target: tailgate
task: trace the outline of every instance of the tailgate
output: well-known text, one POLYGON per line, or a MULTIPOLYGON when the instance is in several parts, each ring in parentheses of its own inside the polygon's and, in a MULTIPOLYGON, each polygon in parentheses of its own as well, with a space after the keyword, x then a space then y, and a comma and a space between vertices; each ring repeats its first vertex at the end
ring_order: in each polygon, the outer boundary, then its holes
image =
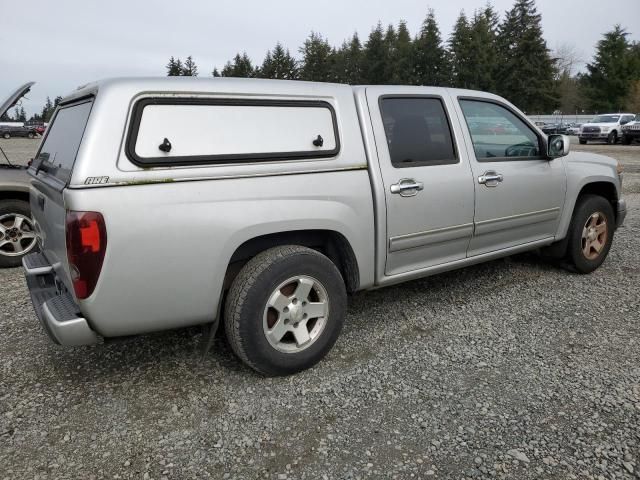
POLYGON ((42 253, 54 268, 56 275, 65 285, 69 291, 73 292, 66 256, 66 242, 65 233, 66 211, 64 197, 65 189, 70 179, 77 154, 80 147, 93 102, 92 98, 86 99, 62 105, 56 112, 49 127, 36 157, 29 171, 32 177, 30 197, 31 209, 42 253))

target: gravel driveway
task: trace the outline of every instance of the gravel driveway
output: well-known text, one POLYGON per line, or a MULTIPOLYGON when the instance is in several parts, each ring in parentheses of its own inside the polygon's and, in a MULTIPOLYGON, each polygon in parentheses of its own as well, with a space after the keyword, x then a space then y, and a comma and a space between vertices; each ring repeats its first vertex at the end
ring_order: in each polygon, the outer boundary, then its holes
POLYGON ((611 254, 601 269, 588 276, 574 275, 539 261, 535 255, 522 255, 377 291, 360 293, 352 298, 344 332, 330 355, 314 369, 288 378, 266 379, 243 367, 220 337, 207 357, 200 355, 201 335, 199 328, 151 335, 126 342, 72 349, 49 344, 33 315, 21 269, 0 271, 0 479, 41 478, 228 478, 247 479, 440 478, 583 479, 640 478, 640 188, 640 147, 586 147, 619 157, 629 167, 625 182, 626 197, 631 208, 625 227, 617 232, 611 254))

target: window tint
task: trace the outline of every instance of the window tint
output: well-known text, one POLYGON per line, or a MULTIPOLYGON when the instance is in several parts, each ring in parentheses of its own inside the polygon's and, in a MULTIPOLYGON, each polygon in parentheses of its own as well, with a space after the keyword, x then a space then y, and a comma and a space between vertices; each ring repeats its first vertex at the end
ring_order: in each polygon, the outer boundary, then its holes
POLYGON ((452 164, 457 163, 450 127, 441 100, 434 98, 391 98, 382 98, 381 109, 383 122, 392 164, 397 168, 434 165, 452 164))
POLYGON ((40 150, 37 158, 42 161, 41 168, 66 183, 69 179, 84 132, 92 106, 92 101, 61 108, 57 113, 52 123, 48 128, 48 132, 40 150))
POLYGON ((514 157, 512 159, 538 157, 540 154, 540 146, 539 139, 535 132, 519 118, 506 108, 490 102, 471 100, 459 100, 472 138, 476 156, 479 161, 495 158, 514 157))

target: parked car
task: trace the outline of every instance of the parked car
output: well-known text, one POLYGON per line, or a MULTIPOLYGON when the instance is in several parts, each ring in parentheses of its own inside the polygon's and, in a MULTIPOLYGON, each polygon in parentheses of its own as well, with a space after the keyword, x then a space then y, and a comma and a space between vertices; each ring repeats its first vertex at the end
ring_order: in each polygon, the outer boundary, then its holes
POLYGON ((566 130, 565 134, 573 136, 575 135, 579 135, 582 124, 578 123, 571 123, 573 124, 569 124, 568 128, 566 130))
POLYGON ((586 144, 588 140, 603 140, 610 144, 616 144, 622 131, 622 126, 630 122, 635 118, 635 114, 621 113, 616 114, 606 114, 597 116, 587 123, 583 124, 579 134, 579 144, 586 144))
POLYGON ((31 139, 36 138, 38 134, 37 130, 33 127, 19 126, 13 126, 9 127, 0 127, 0 137, 7 139, 14 137, 26 137, 31 139))
POLYGON ((546 124, 542 127, 541 128, 544 133, 548 135, 551 134, 566 134, 566 131, 568 127, 568 125, 561 123, 554 123, 550 124, 546 124))
POLYGON ((590 273, 601 265, 609 251, 615 230, 626 218, 619 167, 614 159, 586 152, 569 153, 569 137, 543 134, 516 107, 496 95, 475 91, 413 86, 367 86, 252 79, 200 79, 196 78, 110 79, 77 90, 59 104, 31 169, 31 203, 42 252, 28 255, 23 260, 27 282, 38 317, 53 340, 64 345, 92 344, 96 341, 197 324, 212 324, 211 333, 221 319, 232 350, 249 366, 266 375, 289 374, 310 367, 324 357, 338 338, 346 313, 347 293, 386 286, 545 246, 547 254, 564 259, 579 273, 590 273), (471 133, 466 123, 508 124, 507 135, 471 133))
POLYGON ((635 141, 640 140, 640 114, 635 116, 634 120, 630 121, 626 125, 622 126, 622 138, 621 140, 624 145, 629 145, 635 141))
MULTIPOLYGON (((27 174, 26 167, 12 164, 4 152, 0 150, 0 268, 13 267, 19 266, 24 255, 36 249, 36 239, 34 227, 31 218, 29 199, 29 178, 27 174)), ((7 112, 19 99, 29 91, 33 83, 28 83, 19 89, 0 105, 0 116, 7 112)))

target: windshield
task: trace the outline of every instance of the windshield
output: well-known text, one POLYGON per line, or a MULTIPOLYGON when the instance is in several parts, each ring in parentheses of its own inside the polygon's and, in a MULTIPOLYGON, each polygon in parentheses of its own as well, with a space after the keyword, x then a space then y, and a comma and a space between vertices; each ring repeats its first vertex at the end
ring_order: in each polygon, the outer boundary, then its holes
POLYGON ((92 100, 60 108, 53 119, 36 159, 41 168, 65 183, 70 179, 71 173, 92 106, 92 100))
POLYGON ((592 123, 615 123, 619 120, 620 116, 621 115, 600 115, 595 117, 589 122, 592 123))

